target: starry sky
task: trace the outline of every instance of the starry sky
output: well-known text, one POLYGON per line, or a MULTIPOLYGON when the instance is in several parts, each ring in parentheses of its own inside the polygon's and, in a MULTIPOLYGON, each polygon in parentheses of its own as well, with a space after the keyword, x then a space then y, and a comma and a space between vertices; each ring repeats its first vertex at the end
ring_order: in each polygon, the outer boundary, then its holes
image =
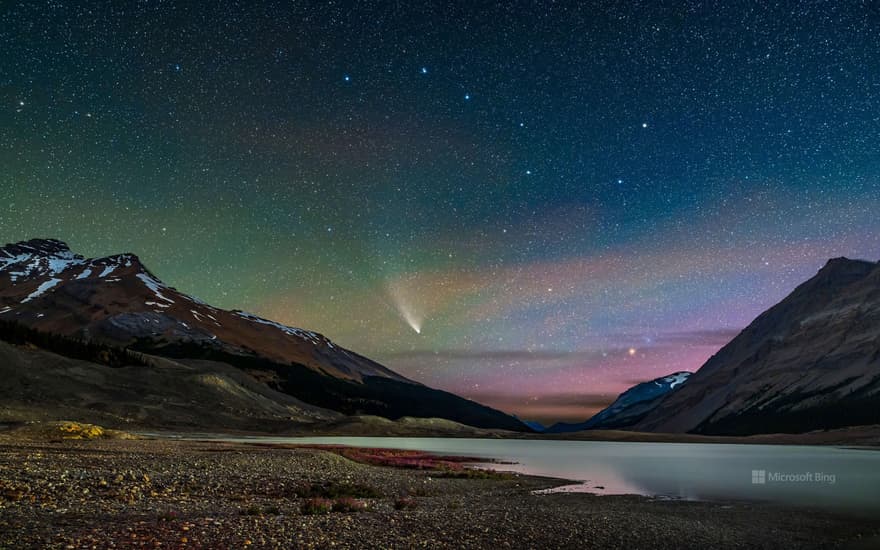
POLYGON ((166 283, 223 308, 239 308, 322 333, 415 379, 539 421, 583 420, 635 382, 698 366, 751 320, 836 255, 880 260, 880 3, 873 0, 790 2, 405 2, 179 2, 167 1, 71 2, 55 1, 0 2, 0 241, 58 237, 87 257, 133 251, 166 283))

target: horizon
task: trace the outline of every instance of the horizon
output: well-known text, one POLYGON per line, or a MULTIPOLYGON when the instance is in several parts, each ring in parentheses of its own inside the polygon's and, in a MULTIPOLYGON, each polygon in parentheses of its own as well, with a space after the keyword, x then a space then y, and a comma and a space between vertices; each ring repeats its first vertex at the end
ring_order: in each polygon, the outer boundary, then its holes
POLYGON ((880 257, 880 165, 878 161, 880 80, 868 70, 880 56, 875 9, 855 4, 816 10, 759 5, 751 12, 728 6, 677 11, 664 6, 489 7, 481 14, 430 8, 291 6, 281 11, 259 2, 216 13, 183 6, 78 9, 70 6, 16 5, 3 12, 0 107, 1 177, 0 231, 10 243, 52 233, 86 257, 133 251, 163 282, 225 309, 240 309, 316 332, 422 383, 540 422, 585 420, 635 383, 682 371, 695 371, 741 329, 835 257, 880 257))

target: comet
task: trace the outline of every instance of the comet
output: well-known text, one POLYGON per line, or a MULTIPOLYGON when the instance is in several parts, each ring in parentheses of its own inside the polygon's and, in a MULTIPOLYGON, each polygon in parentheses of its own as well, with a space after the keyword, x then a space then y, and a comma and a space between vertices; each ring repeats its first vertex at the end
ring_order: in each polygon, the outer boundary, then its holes
POLYGON ((386 290, 393 305, 403 320, 418 334, 420 334, 424 320, 424 313, 417 307, 410 291, 400 280, 386 283, 386 290))
POLYGON ((395 305, 399 313, 406 322, 417 334, 421 334, 421 325, 423 320, 417 316, 407 304, 398 301, 395 305))

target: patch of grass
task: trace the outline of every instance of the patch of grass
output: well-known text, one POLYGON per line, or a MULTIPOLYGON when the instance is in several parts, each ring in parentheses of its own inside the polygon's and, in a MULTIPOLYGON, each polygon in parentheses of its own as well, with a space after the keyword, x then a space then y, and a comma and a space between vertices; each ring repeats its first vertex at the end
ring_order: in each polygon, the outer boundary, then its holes
POLYGON ((458 468, 454 469, 441 469, 435 476, 439 478, 464 479, 481 479, 504 480, 509 480, 515 478, 514 474, 507 472, 500 472, 491 469, 469 468, 458 468))
POLYGON ((159 514, 157 520, 160 522, 167 522, 176 521, 180 519, 180 515, 177 511, 164 511, 159 514))
POLYGON ((344 513, 359 512, 366 509, 366 505, 363 501, 348 497, 345 497, 334 500, 332 507, 332 511, 337 512, 346 512, 344 513))
POLYGON ((273 505, 262 508, 257 505, 252 505, 245 509, 240 510, 239 513, 241 515, 256 516, 269 515, 278 515, 281 513, 279 507, 273 505))
POLYGON ((414 498, 410 497, 402 497, 395 500, 394 505, 395 510, 409 510, 417 508, 417 502, 414 498))
POLYGON ((435 490, 426 486, 410 486, 407 491, 408 495, 422 497, 431 496, 435 494, 435 490))
POLYGON ((327 514, 331 512, 333 508, 333 501, 325 498, 310 498, 303 503, 301 507, 301 513, 304 515, 318 515, 327 514))
POLYGON ((337 499, 346 497, 359 498, 379 498, 383 495, 372 487, 356 483, 340 483, 331 481, 322 483, 302 485, 296 489, 296 495, 301 498, 314 498, 337 499))
POLYGON ((26 489, 6 481, 0 479, 0 501, 5 500, 13 502, 23 500, 26 496, 27 492, 26 489))

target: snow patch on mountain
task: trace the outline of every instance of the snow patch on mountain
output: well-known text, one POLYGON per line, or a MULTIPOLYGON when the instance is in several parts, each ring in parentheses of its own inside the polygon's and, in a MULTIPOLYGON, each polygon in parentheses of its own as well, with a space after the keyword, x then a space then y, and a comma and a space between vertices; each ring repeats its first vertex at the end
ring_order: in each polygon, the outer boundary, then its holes
POLYGON ((280 330, 286 334, 292 336, 297 336, 308 340, 316 345, 320 343, 320 337, 316 333, 298 328, 288 326, 269 320, 265 319, 253 314, 241 311, 234 311, 234 314, 245 319, 261 324, 271 326, 280 330))
POLYGON ((690 372, 678 372, 653 382, 659 386, 662 386, 663 384, 667 384, 670 390, 686 382, 691 374, 690 372))
POLYGON ((174 300, 168 298, 161 294, 159 288, 167 288, 159 282, 148 275, 144 273, 138 273, 136 276, 156 295, 158 299, 171 303, 175 303, 174 300))
POLYGON ((22 303, 28 302, 33 299, 38 297, 55 286, 63 280, 55 277, 49 280, 44 282, 33 292, 22 301, 22 303))

